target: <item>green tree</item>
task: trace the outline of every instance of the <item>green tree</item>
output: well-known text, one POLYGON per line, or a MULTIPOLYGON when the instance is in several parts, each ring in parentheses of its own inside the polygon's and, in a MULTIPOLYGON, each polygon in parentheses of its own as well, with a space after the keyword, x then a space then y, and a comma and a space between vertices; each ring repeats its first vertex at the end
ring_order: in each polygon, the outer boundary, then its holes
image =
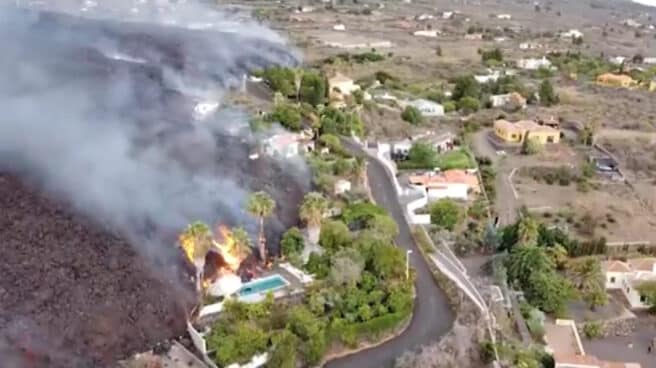
POLYGON ((300 100, 308 103, 314 106, 324 103, 326 95, 326 82, 325 77, 318 73, 314 72, 305 72, 301 79, 299 94, 300 100))
POLYGON ((406 106, 401 115, 401 118, 405 121, 411 124, 416 125, 421 124, 423 121, 423 117, 421 113, 416 107, 408 105, 409 106, 406 106))
POLYGON ((311 192, 306 194, 300 207, 299 214, 301 220, 307 223, 308 228, 309 240, 314 244, 318 243, 321 230, 321 224, 324 214, 328 208, 328 202, 322 194, 318 192, 311 192))
POLYGON ((486 63, 492 62, 499 63, 503 62, 503 53, 499 48, 495 48, 491 50, 486 50, 481 52, 481 57, 483 62, 486 63))
POLYGON ((464 97, 471 97, 475 99, 479 99, 481 92, 481 86, 476 80, 473 75, 467 75, 456 78, 454 88, 452 92, 452 100, 458 101, 464 97))
POLYGON ((518 222, 517 227, 517 240, 518 244, 527 246, 537 245, 539 234, 539 224, 534 217, 528 215, 524 215, 518 222))
POLYGON ((450 100, 449 101, 445 101, 443 104, 443 106, 445 113, 447 113, 455 111, 457 109, 457 105, 454 101, 450 100))
POLYGON ((222 329, 218 328, 213 330, 208 339, 208 346, 212 348, 215 352, 215 360, 221 366, 227 366, 233 363, 238 363, 242 364, 250 360, 253 355, 266 352, 268 337, 266 333, 258 327, 247 322, 241 321, 231 326, 228 334, 222 329))
POLYGON ((405 255, 403 251, 394 245, 380 245, 372 247, 372 272, 380 278, 388 280, 391 279, 398 279, 404 276, 405 272, 405 255))
POLYGON ((319 243, 322 247, 328 250, 333 250, 335 251, 347 245, 351 240, 351 236, 348 228, 343 222, 329 220, 324 222, 320 232, 319 243))
POLYGON ((297 368, 297 355, 296 348, 300 343, 299 339, 290 331, 286 330, 275 333, 271 338, 273 347, 266 365, 267 368, 297 368))
POLYGON ((559 102, 559 98, 554 89, 549 79, 544 79, 540 85, 539 89, 540 103, 545 106, 553 106, 559 102))
POLYGON ((266 241, 264 233, 264 220, 272 214, 275 208, 275 202, 271 196, 268 193, 261 191, 250 194, 247 204, 247 210, 250 214, 259 219, 259 228, 258 246, 259 252, 262 262, 266 262, 266 241))
POLYGON ((350 136, 352 133, 356 135, 362 135, 364 132, 364 126, 359 117, 354 113, 346 113, 332 107, 328 107, 322 110, 320 118, 321 126, 321 134, 329 134, 350 136))
POLYGON ((650 306, 650 310, 652 313, 656 311, 656 281, 646 281, 638 285, 637 289, 641 296, 645 297, 645 303, 650 306))
POLYGON ((293 69, 278 66, 274 66, 264 70, 262 73, 263 78, 273 91, 279 92, 287 97, 296 95, 296 75, 293 69))
POLYGON ((319 140, 324 146, 328 148, 335 153, 339 154, 343 152, 343 148, 339 139, 340 138, 333 134, 324 134, 320 136, 319 140))
POLYGON ((457 104, 459 110, 460 110, 466 113, 472 113, 478 111, 480 108, 480 101, 476 98, 468 96, 466 96, 457 101, 459 102, 457 104))
POLYGON ((559 244, 554 245, 546 248, 545 251, 547 255, 557 269, 562 270, 566 266, 568 259, 568 252, 566 248, 559 244))
POLYGON ((521 153, 525 155, 531 155, 539 153, 543 147, 541 143, 536 139, 532 138, 529 137, 529 132, 526 132, 524 138, 522 142, 521 153))
POLYGON ((296 227, 292 227, 284 233, 280 242, 281 250, 282 254, 287 257, 292 254, 301 254, 305 246, 303 236, 300 230, 296 227))
POLYGON ((414 143, 410 149, 408 153, 408 160, 411 164, 417 168, 433 168, 437 166, 437 153, 430 144, 423 143, 414 143))
MULTIPOLYGON (((532 271, 527 281, 528 282, 523 289, 528 302, 532 305, 547 313, 561 313, 565 310, 567 302, 571 296, 571 285, 567 280, 553 271, 532 271)), ((534 247, 521 247, 517 249, 526 248, 536 248, 534 247)))
POLYGON ((358 251, 352 248, 341 248, 332 258, 332 264, 329 276, 332 284, 336 287, 350 286, 353 287, 360 281, 364 267, 364 261, 358 251))
POLYGON ((567 269, 568 278, 572 281, 574 287, 581 295, 583 299, 588 305, 592 309, 607 303, 607 297, 605 291, 605 275, 603 274, 599 260, 593 256, 587 256, 574 259, 569 262, 567 269))
POLYGON ((431 223, 445 229, 452 231, 462 219, 463 215, 461 210, 457 203, 450 199, 445 198, 437 201, 430 205, 430 211, 431 223))
POLYGON ((352 94, 354 101, 357 105, 362 105, 364 102, 364 93, 363 91, 358 89, 358 90, 353 91, 352 94))
POLYGON ((302 123, 301 125, 302 120, 301 115, 297 107, 293 105, 286 103, 281 103, 276 105, 273 112, 269 115, 268 119, 272 121, 279 122, 283 126, 292 131, 297 131, 301 129, 302 123))
POLYGON ((371 230, 373 234, 387 240, 391 240, 399 234, 399 230, 397 225, 395 221, 390 216, 386 215, 376 215, 367 221, 367 227, 371 230))
POLYGON ((208 225, 198 221, 189 225, 180 236, 179 241, 189 260, 192 261, 196 269, 196 281, 197 291, 202 295, 202 282, 206 256, 212 244, 212 235, 208 225))
POLYGON ((547 273, 553 271, 554 266, 550 259, 546 256, 544 249, 533 245, 523 246, 514 247, 506 260, 507 273, 509 281, 520 286, 521 289, 525 290, 529 281, 531 275, 535 273, 547 273))

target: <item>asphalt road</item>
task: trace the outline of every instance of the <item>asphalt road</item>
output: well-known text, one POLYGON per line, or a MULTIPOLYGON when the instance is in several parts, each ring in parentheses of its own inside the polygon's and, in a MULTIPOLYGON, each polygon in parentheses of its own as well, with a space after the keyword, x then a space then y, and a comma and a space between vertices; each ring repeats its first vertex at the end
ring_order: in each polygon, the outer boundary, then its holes
POLYGON ((410 229, 406 221, 393 184, 384 167, 381 163, 365 154, 358 145, 344 143, 347 148, 368 158, 368 169, 367 174, 373 195, 377 203, 387 209, 399 226, 399 235, 396 239, 396 243, 400 248, 412 250, 410 257, 411 266, 416 270, 416 284, 417 296, 413 315, 410 325, 403 334, 379 346, 335 360, 329 362, 325 367, 332 368, 379 368, 392 367, 395 359, 406 351, 415 349, 423 345, 436 341, 450 330, 455 317, 451 310, 446 296, 443 290, 436 285, 426 262, 422 256, 410 233, 410 229))

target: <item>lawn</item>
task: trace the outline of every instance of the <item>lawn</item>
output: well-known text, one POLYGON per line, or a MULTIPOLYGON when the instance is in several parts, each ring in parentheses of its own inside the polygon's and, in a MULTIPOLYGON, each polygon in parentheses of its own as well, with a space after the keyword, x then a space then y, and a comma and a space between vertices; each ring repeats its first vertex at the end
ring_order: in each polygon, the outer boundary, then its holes
POLYGON ((438 167, 442 170, 457 169, 465 169, 474 168, 475 164, 471 157, 465 149, 461 149, 459 150, 454 150, 438 156, 436 158, 436 167, 438 167))

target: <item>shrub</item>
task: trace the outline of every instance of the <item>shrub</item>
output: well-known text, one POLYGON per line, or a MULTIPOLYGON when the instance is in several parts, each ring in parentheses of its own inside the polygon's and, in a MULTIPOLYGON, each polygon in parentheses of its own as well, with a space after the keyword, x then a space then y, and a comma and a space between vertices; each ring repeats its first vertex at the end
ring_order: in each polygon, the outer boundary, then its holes
POLYGON ((261 74, 264 79, 273 91, 279 92, 285 96, 293 96, 296 94, 295 75, 294 71, 289 68, 276 66, 265 69, 261 74))
POLYGON ((458 109, 466 113, 470 113, 478 111, 480 108, 480 101, 476 98, 468 96, 461 98, 458 102, 458 109))
POLYGON ((295 131, 300 130, 301 126, 301 115, 297 108, 290 104, 284 103, 277 104, 273 112, 269 115, 268 120, 278 122, 283 126, 290 130, 295 131))
POLYGON ((423 122, 423 117, 421 113, 416 107, 412 106, 406 106, 401 115, 401 118, 405 121, 411 124, 415 125, 419 124, 423 122))
POLYGON ((443 102, 443 106, 445 113, 447 113, 455 111, 457 108, 457 106, 455 102, 451 100, 443 102))
POLYGON ((601 337, 603 332, 601 324, 598 322, 586 322, 583 327, 583 331, 585 335, 588 339, 592 339, 601 337))
POLYGON ((302 77, 300 86, 299 95, 300 100, 315 106, 323 103, 326 95, 326 88, 327 84, 325 78, 321 74, 313 72, 305 72, 302 77))
POLYGON ((430 206, 430 211, 431 223, 440 227, 452 231, 462 219, 462 212, 457 203, 449 199, 442 199, 437 201, 430 206))

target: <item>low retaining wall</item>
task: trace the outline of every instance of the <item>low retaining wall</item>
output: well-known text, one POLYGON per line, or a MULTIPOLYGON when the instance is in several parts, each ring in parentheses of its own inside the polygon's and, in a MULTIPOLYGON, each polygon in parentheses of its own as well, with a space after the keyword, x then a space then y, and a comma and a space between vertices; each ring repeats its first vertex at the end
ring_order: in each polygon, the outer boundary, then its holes
MULTIPOLYGON (((629 317, 625 318, 619 318, 611 320, 599 321, 595 321, 591 323, 598 323, 601 328, 601 335, 598 337, 603 338, 613 336, 631 336, 636 327, 639 320, 635 317, 629 317)), ((586 323, 577 324, 578 333, 585 336, 584 328, 586 323)))

